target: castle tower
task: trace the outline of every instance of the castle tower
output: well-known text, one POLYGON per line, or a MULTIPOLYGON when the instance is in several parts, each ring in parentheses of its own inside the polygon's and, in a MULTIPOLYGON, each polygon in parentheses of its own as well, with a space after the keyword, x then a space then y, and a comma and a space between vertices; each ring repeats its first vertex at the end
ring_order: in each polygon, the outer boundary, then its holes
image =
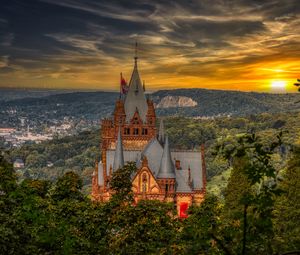
MULTIPOLYGON (((154 199, 167 202, 173 202, 176 206, 180 217, 187 217, 186 210, 193 203, 199 204, 203 200, 206 190, 206 181, 204 151, 204 147, 199 151, 177 151, 171 150, 169 143, 169 138, 165 135, 163 119, 161 120, 158 135, 156 128, 156 115, 153 101, 145 96, 145 83, 142 84, 138 68, 138 58, 135 53, 134 61, 134 65, 130 81, 128 86, 125 90, 121 89, 122 95, 116 99, 115 108, 111 118, 103 119, 101 125, 101 161, 96 162, 94 171, 92 177, 92 199, 95 201, 105 202, 109 200, 113 193, 110 189, 109 183, 113 173, 118 169, 121 169, 128 161, 135 162, 138 170, 136 174, 132 177, 132 188, 136 202, 143 199, 154 199)), ((121 75, 121 87, 123 82, 123 78, 121 75)))

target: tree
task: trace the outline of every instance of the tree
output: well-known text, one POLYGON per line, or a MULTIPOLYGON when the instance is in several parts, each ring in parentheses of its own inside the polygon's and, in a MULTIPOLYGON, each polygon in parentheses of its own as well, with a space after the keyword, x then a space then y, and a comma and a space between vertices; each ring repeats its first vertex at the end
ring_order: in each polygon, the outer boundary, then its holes
POLYGON ((227 186, 225 190, 225 208, 233 214, 233 213, 240 212, 243 206, 241 203, 242 198, 248 194, 253 194, 254 190, 245 172, 245 167, 249 159, 246 156, 238 158, 234 158, 232 163, 233 167, 228 182, 227 186))
POLYGON ((50 193, 51 198, 55 201, 60 201, 64 199, 70 199, 83 200, 83 195, 81 192, 82 185, 82 181, 78 175, 73 172, 68 172, 59 178, 50 193))
POLYGON ((0 155, 0 248, 2 253, 9 254, 13 254, 18 244, 18 237, 15 233, 15 226, 17 227, 13 218, 12 213, 16 205, 15 200, 11 197, 11 193, 15 190, 17 186, 15 173, 14 173, 12 164, 7 161, 4 156, 4 154, 1 150, 0 155))
POLYGON ((13 165, 9 162, 7 160, 4 155, 4 152, 0 151, 0 197, 7 197, 9 192, 13 191, 16 187, 17 186, 16 181, 17 180, 16 175, 13 169, 13 165))
POLYGON ((44 198, 47 192, 48 183, 44 181, 36 181, 26 180, 19 185, 17 184, 12 165, 0 156, 0 206, 0 249, 3 254, 38 254, 39 250, 36 244, 36 236, 38 236, 39 229, 44 227, 47 221, 44 216, 45 208, 44 198))
POLYGON ((300 251, 300 227, 298 223, 300 218, 300 150, 300 146, 295 146, 290 159, 289 159, 287 167, 284 172, 282 181, 280 182, 279 186, 283 191, 281 196, 277 197, 274 210, 274 219, 276 248, 278 252, 285 252, 293 250, 297 250, 300 251))
POLYGON ((184 221, 183 228, 181 235, 181 241, 183 245, 184 250, 184 254, 221 254, 225 251, 225 254, 229 254, 227 247, 225 247, 223 237, 220 231, 221 219, 221 215, 223 210, 223 206, 220 202, 217 197, 213 196, 207 196, 200 206, 193 206, 189 211, 189 217, 184 221))
POLYGON ((111 188, 114 192, 112 199, 112 201, 116 201, 116 202, 121 204, 124 203, 132 203, 133 201, 132 183, 131 176, 137 171, 136 164, 133 162, 128 162, 125 166, 121 168, 116 170, 113 174, 112 178, 110 182, 110 186, 111 188))
POLYGON ((221 150, 227 157, 232 158, 235 166, 229 181, 227 190, 225 208, 228 214, 228 219, 232 218, 232 226, 237 225, 237 227, 234 235, 230 237, 234 253, 247 254, 245 253, 270 254, 273 252, 272 242, 274 235, 272 220, 272 211, 274 207, 275 197, 280 194, 280 189, 278 189, 276 179, 276 170, 272 161, 272 156, 281 144, 282 133, 277 136, 277 141, 272 142, 267 146, 261 143, 260 139, 253 134, 244 135, 239 138, 236 145, 228 151, 224 151, 225 146, 221 146, 221 150))
POLYGON ((171 254, 174 249, 177 250, 176 243, 176 239, 180 224, 175 218, 176 213, 172 204, 168 204, 158 201, 142 200, 135 205, 129 204, 121 206, 111 214, 108 226, 108 247, 110 254, 171 254))
POLYGON ((176 249, 176 239, 179 228, 179 222, 175 218, 176 213, 173 204, 168 204, 158 201, 152 201, 144 200, 140 201, 136 204, 134 204, 132 188, 132 176, 137 170, 136 166, 134 162, 129 162, 124 167, 119 169, 113 173, 112 178, 110 182, 110 186, 114 193, 110 201, 104 205, 104 209, 107 221, 106 236, 107 246, 110 254, 164 254, 168 254, 174 249, 176 249))
POLYGON ((297 82, 293 84, 298 87, 299 87, 298 90, 300 93, 300 86, 299 88, 300 84, 300 79, 297 79, 297 82))

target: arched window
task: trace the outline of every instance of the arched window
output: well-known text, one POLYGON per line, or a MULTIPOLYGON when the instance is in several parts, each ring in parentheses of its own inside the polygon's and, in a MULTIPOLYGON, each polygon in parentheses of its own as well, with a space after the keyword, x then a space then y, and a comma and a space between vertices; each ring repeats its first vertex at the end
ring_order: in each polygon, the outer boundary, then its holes
POLYGON ((147 135, 148 133, 148 129, 147 128, 143 128, 142 131, 142 135, 147 135))
POLYGON ((148 191, 148 187, 146 186, 148 186, 148 182, 147 175, 146 173, 143 173, 142 178, 142 192, 144 193, 148 191))
POLYGON ((142 192, 145 193, 147 192, 147 185, 148 184, 144 183, 142 185, 142 192))
POLYGON ((124 134, 126 135, 130 135, 130 128, 124 128, 124 134))
POLYGON ((139 135, 139 129, 138 128, 134 128, 133 131, 134 136, 135 135, 139 135))
POLYGON ((167 193, 169 190, 169 185, 167 183, 165 186, 165 192, 167 193))

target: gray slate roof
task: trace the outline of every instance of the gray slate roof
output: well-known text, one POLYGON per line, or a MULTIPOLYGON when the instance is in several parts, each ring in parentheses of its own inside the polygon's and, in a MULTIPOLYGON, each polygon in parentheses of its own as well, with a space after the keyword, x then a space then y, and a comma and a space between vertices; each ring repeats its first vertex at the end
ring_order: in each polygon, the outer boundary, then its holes
POLYGON ((175 178, 175 169, 174 164, 172 160, 169 146, 168 135, 165 140, 164 148, 163 153, 161 158, 160 167, 157 176, 157 178, 161 179, 162 178, 175 178))
POLYGON ((132 118, 134 114, 137 110, 141 118, 144 123, 146 122, 146 117, 148 109, 148 106, 144 91, 138 71, 137 66, 137 62, 135 61, 134 69, 131 78, 129 85, 129 89, 126 96, 124 106, 125 107, 126 121, 129 122, 132 118))
MULTIPOLYGON (((202 166, 201 151, 171 151, 171 158, 174 165, 176 160, 180 160, 182 170, 175 170, 176 184, 176 192, 190 192, 191 189, 188 184, 188 169, 190 166, 192 186, 192 190, 201 190, 203 187, 202 170, 202 166)), ((163 149, 162 147, 156 138, 154 138, 147 144, 143 151, 133 150, 123 150, 124 162, 132 161, 136 163, 139 168, 141 164, 141 160, 142 156, 146 156, 148 160, 149 167, 155 177, 157 178, 157 174, 159 170, 161 159, 162 159, 163 149)), ((106 153, 107 164, 106 166, 108 176, 110 166, 113 166, 115 150, 109 150, 106 153)), ((101 176, 103 176, 103 170, 98 165, 99 169, 99 176, 101 171, 101 176)))
MULTIPOLYGON (((141 158, 141 152, 137 150, 123 150, 124 160, 125 163, 131 161, 136 162, 138 165, 141 158)), ((107 173, 109 176, 109 172, 110 166, 113 166, 115 153, 115 150, 107 150, 106 153, 106 165, 107 173)))
POLYGON ((24 164, 24 161, 22 159, 18 158, 14 161, 14 163, 23 164, 24 164))
POLYGON ((176 192, 189 193, 192 191, 191 188, 188 183, 189 179, 188 172, 188 170, 177 170, 175 171, 176 175, 176 192))
POLYGON ((103 186, 104 184, 103 168, 103 164, 101 160, 98 164, 98 185, 103 186))
POLYGON ((142 156, 146 156, 147 158, 149 167, 152 171, 154 176, 156 177, 158 173, 160 165, 161 158, 163 153, 163 148, 162 146, 156 138, 153 138, 146 146, 143 151, 142 154, 142 156))
POLYGON ((191 178, 193 185, 193 190, 200 190, 203 188, 202 167, 202 163, 201 152, 199 151, 175 151, 171 153, 173 159, 180 160, 180 165, 181 163, 182 170, 176 170, 176 172, 179 171, 183 171, 188 170, 189 166, 190 167, 191 173, 191 178))
POLYGON ((117 171, 115 170, 122 168, 124 165, 124 160, 123 149, 121 133, 121 129, 119 128, 117 141, 116 148, 116 152, 114 156, 113 167, 113 171, 117 171))

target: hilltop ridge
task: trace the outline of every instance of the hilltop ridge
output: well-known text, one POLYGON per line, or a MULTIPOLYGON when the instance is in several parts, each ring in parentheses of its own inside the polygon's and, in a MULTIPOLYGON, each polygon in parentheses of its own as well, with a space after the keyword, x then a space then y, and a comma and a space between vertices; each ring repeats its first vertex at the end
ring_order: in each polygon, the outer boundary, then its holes
MULTIPOLYGON (((300 94, 274 94, 251 92, 228 91, 220 90, 196 89, 177 89, 173 90, 162 90, 146 95, 153 99, 155 104, 163 107, 157 108, 157 116, 175 116, 182 115, 188 117, 200 117, 235 116, 243 116, 267 112, 272 113, 298 111, 300 108, 300 94), (185 103, 179 102, 179 98, 185 98, 185 103), (169 106, 163 102, 172 102, 169 106)), ((45 96, 35 97, 31 97, 29 92, 29 97, 15 99, 2 101, 0 105, 0 122, 2 126, 14 126, 19 123, 18 119, 20 116, 29 120, 35 123, 43 124, 64 119, 65 117, 73 119, 82 119, 97 122, 104 117, 108 117, 113 112, 115 100, 119 97, 119 93, 113 92, 67 92, 69 93, 52 94, 45 96)))

